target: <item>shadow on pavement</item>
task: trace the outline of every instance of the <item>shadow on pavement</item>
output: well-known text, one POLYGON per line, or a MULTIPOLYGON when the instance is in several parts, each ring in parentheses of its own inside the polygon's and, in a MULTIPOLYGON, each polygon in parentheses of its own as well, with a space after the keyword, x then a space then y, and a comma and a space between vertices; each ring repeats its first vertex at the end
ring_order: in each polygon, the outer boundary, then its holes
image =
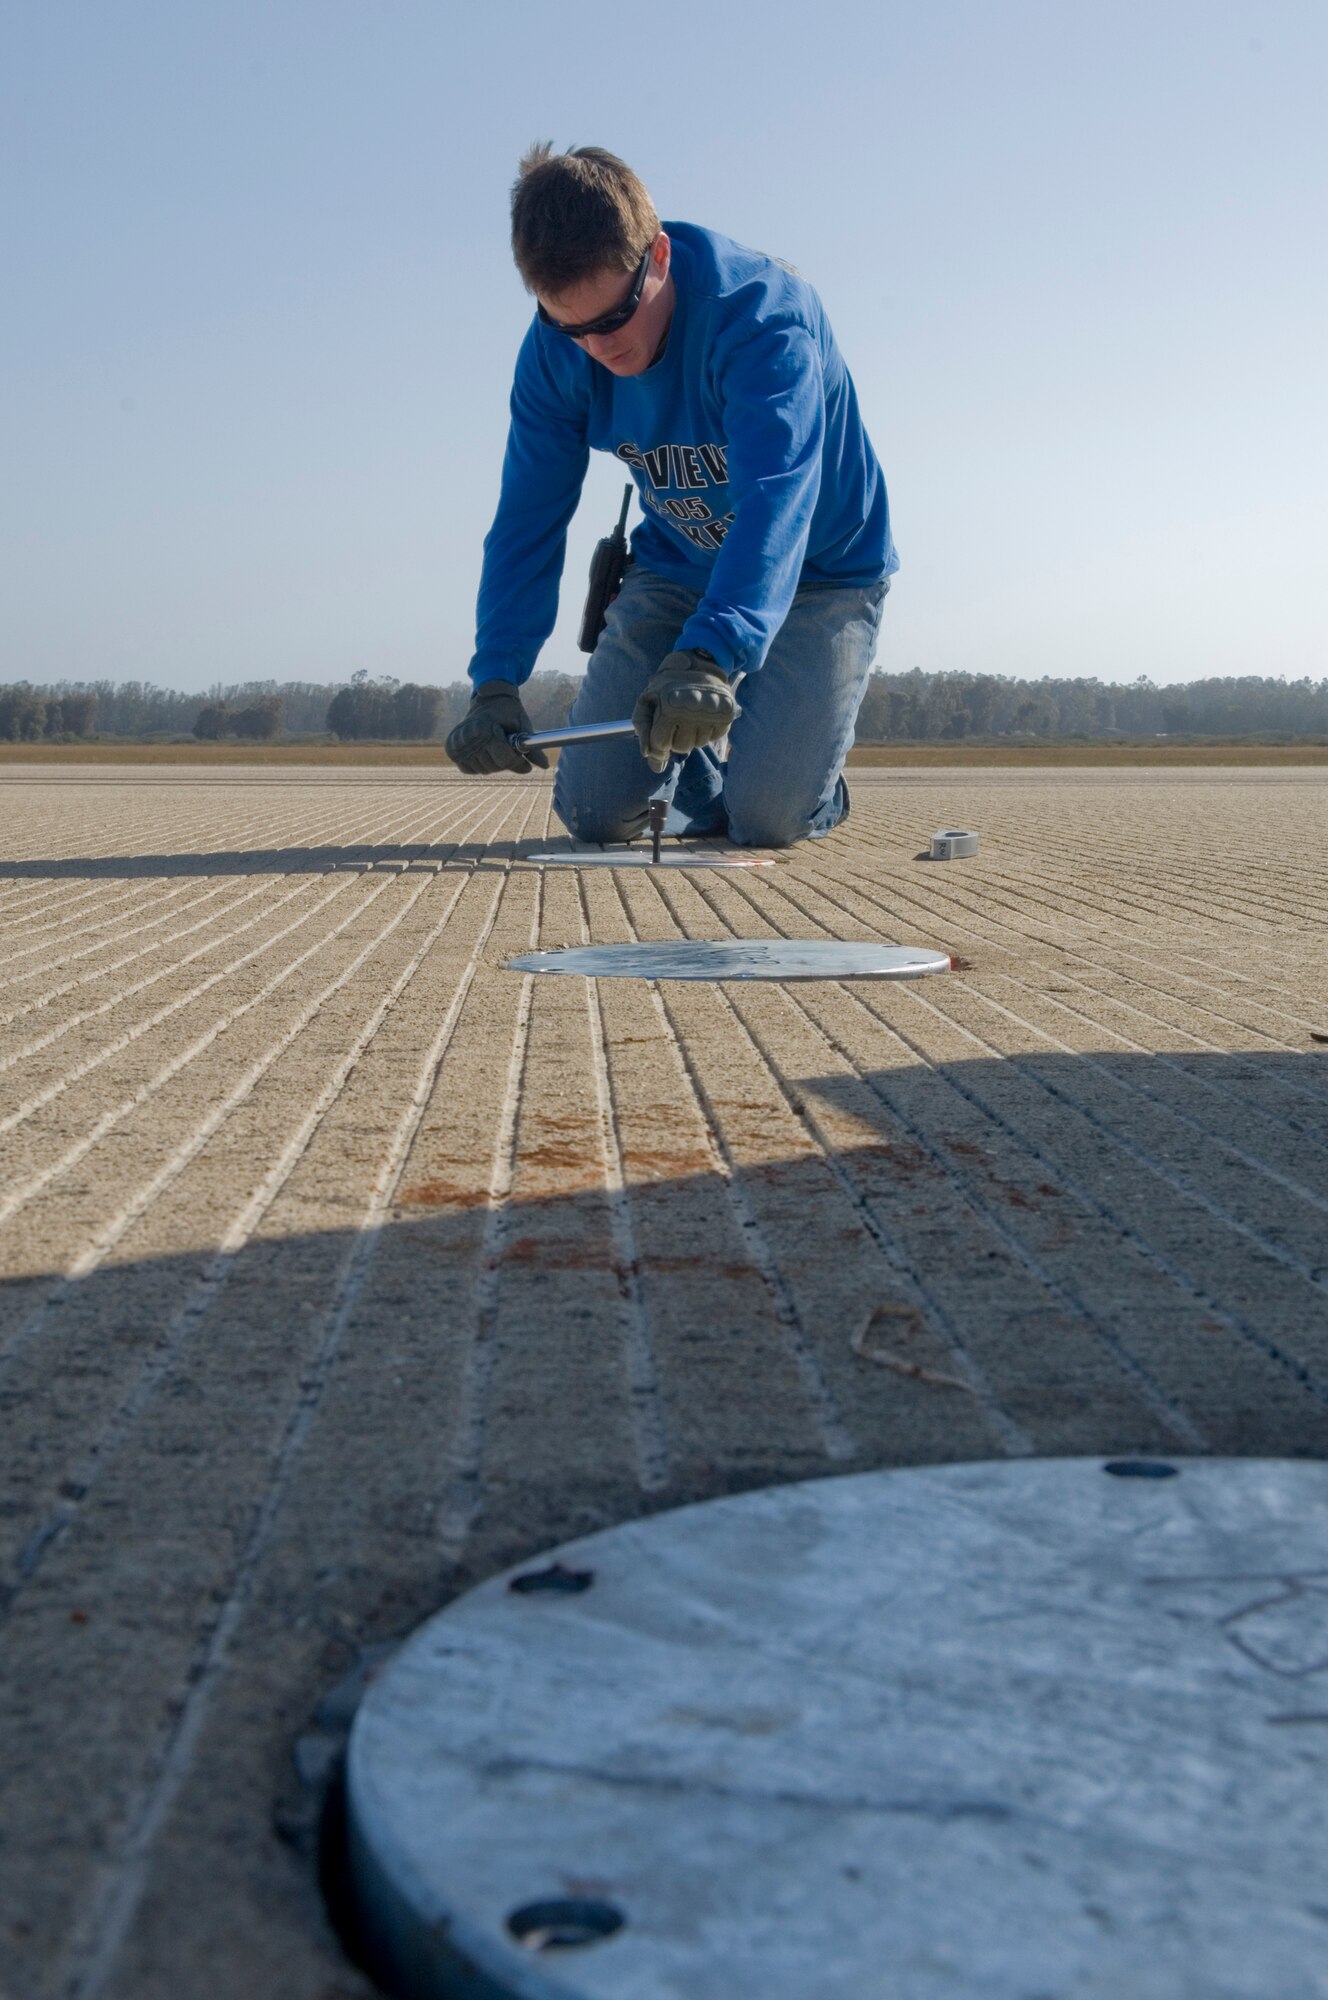
MULTIPOLYGON (((360 1232, 360 1180, 345 1225, 255 1235, 232 1257, 209 1251, 107 1262, 76 1283, 42 1270, 0 1286, 0 1392, 7 1432, 3 1562, 11 1819, 0 1868, 32 1923, 18 1946, 34 1992, 133 1801, 175 1771, 131 1950, 157 1971, 209 1949, 206 1910, 182 1942, 179 1917, 206 1878, 219 1924, 299 1930, 309 1917, 310 1873, 273 1843, 272 1814, 294 1826, 292 1746, 325 1691, 471 1581, 564 1540, 652 1510, 751 1486, 886 1465, 1001 1457, 1015 1427, 1034 1453, 1174 1456, 1188 1449, 1167 1410, 1183 1412, 1217 1454, 1328 1455, 1328 1330, 1323 1267, 1328 1058, 1310 1052, 1203 1056, 1047 1055, 798 1080, 797 1101, 811 1144, 735 1174, 736 1200, 694 1132, 657 1130, 649 1157, 624 1136, 632 1250, 601 1189, 597 1129, 541 1129, 534 1109, 518 1130, 516 1197, 498 1222, 463 1150, 413 1159, 382 1229, 360 1232), (523 1196, 523 1172, 567 1191, 523 1196), (753 1249, 753 1222, 779 1269, 753 1249)), ((236 1198, 229 1182, 218 1205, 220 1230, 236 1198)))
MULTIPOLYGON (((506 865, 500 843, 481 841, 430 846, 419 844, 344 845, 277 849, 233 850, 157 855, 94 856, 78 858, 0 860, 0 880, 53 879, 129 879, 192 876, 323 873, 347 862, 359 864, 433 862, 479 870, 500 870, 506 865)), ((520 857, 540 849, 541 840, 532 837, 519 843, 520 857)))
POLYGON ((412 1605, 435 1592, 448 1563, 462 1579, 647 1507, 847 1467, 1000 1455, 1002 1409, 1037 1451, 1098 1453, 1167 1448, 1166 1410, 1188 1412, 1214 1452, 1279 1455, 1328 1453, 1328 1056, 1307 1054, 1027 1056, 798 1080, 806 1149, 735 1174, 736 1200, 698 1142, 666 1130, 623 1140, 633 1259, 602 1191, 597 1125, 522 1113, 515 1197, 499 1220, 464 1158, 413 1159, 385 1225, 252 1237, 240 1251, 105 1262, 77 1282, 40 1272, 0 1284, 0 1385, 15 1442, 6 1514, 31 1552, 1 1576, 35 1572, 104 1479, 120 1480, 144 1453, 163 1496, 143 1528, 199 1526, 225 1487, 226 1535, 238 1534, 279 1459, 293 1494, 326 1486, 331 1510, 309 1522, 315 1542, 347 1510, 367 1539, 364 1572, 324 1548, 339 1615, 390 1627, 398 1588, 412 1605), (960 1352, 973 1358, 989 1392, 944 1391, 960 1352), (874 1339, 900 1367, 853 1343, 874 1306, 889 1308, 874 1339), (753 1221, 779 1268, 775 1285, 750 1233, 753 1221), (523 1174, 569 1191, 523 1196, 523 1174), (850 1437, 838 1448, 820 1393, 850 1437))

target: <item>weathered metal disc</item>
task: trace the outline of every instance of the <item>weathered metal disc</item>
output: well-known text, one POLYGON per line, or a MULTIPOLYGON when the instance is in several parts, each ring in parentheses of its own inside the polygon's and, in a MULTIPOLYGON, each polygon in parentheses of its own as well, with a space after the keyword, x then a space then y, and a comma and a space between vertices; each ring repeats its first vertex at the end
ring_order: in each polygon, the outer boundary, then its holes
POLYGON ((1101 1462, 1046 1461, 929 1467, 786 1486, 659 1515, 574 1543, 461 1597, 411 1639, 363 1702, 351 1739, 348 1784, 353 1879, 371 1951, 406 1995, 517 1994, 524 2000, 967 2000, 1070 1996, 1221 2000, 1328 1994, 1328 1464, 1266 1461, 1101 1462))
POLYGON ((603 867, 738 868, 770 867, 776 865, 769 857, 754 857, 725 853, 700 855, 671 849, 662 853, 658 863, 654 863, 649 850, 627 849, 606 851, 598 850, 570 850, 537 853, 524 857, 530 862, 548 866, 603 867))
POLYGON ((911 978, 950 970, 948 955, 925 949, 868 943, 809 942, 779 939, 732 941, 679 940, 576 947, 525 954, 505 962, 508 969, 526 972, 651 979, 730 980, 795 980, 863 978, 911 978))

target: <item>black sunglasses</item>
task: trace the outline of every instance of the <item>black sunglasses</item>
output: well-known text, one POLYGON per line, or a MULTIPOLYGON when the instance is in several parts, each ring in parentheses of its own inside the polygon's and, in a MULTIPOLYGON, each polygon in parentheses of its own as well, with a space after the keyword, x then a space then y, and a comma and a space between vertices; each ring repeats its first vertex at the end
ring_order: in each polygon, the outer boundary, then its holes
POLYGON ((622 304, 614 310, 598 318, 579 324, 563 323, 553 318, 537 299, 537 315, 541 323, 572 339, 577 339, 593 335, 607 335, 622 329, 637 311, 648 272, 653 248, 653 242, 647 248, 636 270, 631 289, 622 304))

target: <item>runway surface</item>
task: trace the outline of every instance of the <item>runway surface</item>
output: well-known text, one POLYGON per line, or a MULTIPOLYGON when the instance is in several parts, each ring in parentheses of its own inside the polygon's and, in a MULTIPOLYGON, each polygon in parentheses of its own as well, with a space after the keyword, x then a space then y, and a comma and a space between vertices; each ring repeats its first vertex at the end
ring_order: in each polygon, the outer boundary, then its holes
POLYGON ((0 770, 0 1366, 6 1495, 0 1571, 8 1808, 0 1872, 8 1982, 23 2000, 346 1999, 369 1991, 326 1925, 311 1857, 323 1733, 309 1724, 327 1691, 466 1585, 557 1541, 710 1494, 843 1470, 1008 1456, 1178 1452, 1321 1457, 1328 1448, 1328 1041, 1328 887, 1321 854, 1328 770, 854 772, 847 826, 761 870, 539 869, 522 857, 561 844, 546 782, 380 771, 0 770), (719 986, 534 978, 501 963, 537 946, 730 937, 883 940, 952 953, 960 969, 929 981, 719 986), (947 864, 917 858, 943 826, 979 829, 979 855, 947 864))

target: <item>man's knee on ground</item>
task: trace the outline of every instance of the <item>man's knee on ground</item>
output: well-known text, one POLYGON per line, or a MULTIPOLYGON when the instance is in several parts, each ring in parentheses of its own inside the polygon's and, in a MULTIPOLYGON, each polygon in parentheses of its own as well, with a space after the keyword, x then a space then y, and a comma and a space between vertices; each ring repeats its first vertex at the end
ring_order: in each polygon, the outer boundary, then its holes
POLYGON ((847 788, 841 776, 828 796, 808 805, 805 792, 799 798, 797 786, 790 786, 782 796, 776 788, 726 783, 724 797, 729 825, 729 837, 736 845, 777 848, 790 847, 805 840, 822 838, 848 815, 847 788))

